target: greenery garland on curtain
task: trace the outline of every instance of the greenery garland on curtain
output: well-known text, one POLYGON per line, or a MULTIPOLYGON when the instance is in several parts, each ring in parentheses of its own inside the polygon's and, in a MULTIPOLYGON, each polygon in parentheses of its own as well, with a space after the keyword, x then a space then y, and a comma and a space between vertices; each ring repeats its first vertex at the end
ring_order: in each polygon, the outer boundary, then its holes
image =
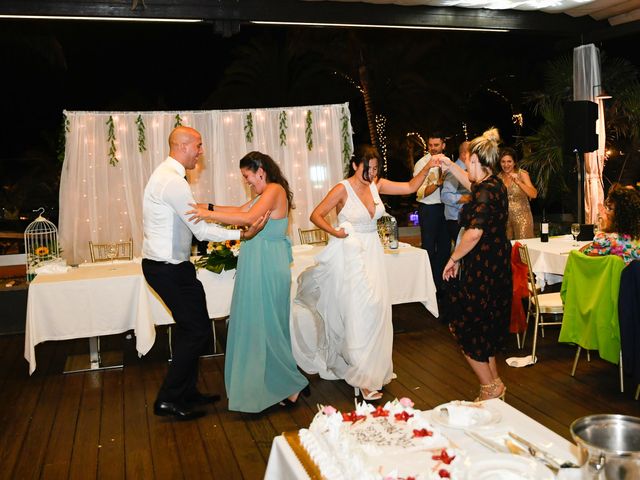
POLYGON ((341 116, 340 120, 341 124, 341 132, 342 146, 341 150, 342 152, 343 162, 345 166, 345 175, 349 169, 349 165, 352 154, 351 148, 349 142, 350 137, 351 139, 351 133, 349 127, 350 125, 349 118, 344 107, 341 107, 341 116))
POLYGON ((106 123, 108 128, 107 138, 109 145, 109 152, 108 154, 109 158, 109 162, 111 166, 117 166, 119 161, 116 156, 115 133, 115 128, 114 124, 113 117, 110 115, 106 123))
POLYGON ((176 114, 175 117, 175 121, 174 128, 176 128, 182 126, 182 119, 180 115, 181 114, 176 114))
POLYGON ((310 151, 313 149, 312 128, 313 123, 312 114, 311 110, 308 110, 306 116, 305 134, 306 138, 307 149, 310 151))
POLYGON ((248 112, 245 118, 245 124, 244 126, 245 136, 247 143, 252 143, 253 141, 254 134, 253 129, 253 117, 251 112, 248 112))
POLYGON ((287 130, 288 126, 287 119, 287 114, 284 110, 279 113, 279 132, 280 146, 286 146, 287 140, 287 130))
POLYGON ((59 129, 58 136, 59 134, 58 141, 57 158, 59 163, 63 165, 66 147, 66 134, 70 132, 70 123, 68 117, 63 112, 61 128, 59 129))
POLYGON ((145 125, 141 116, 142 115, 138 115, 135 121, 137 127, 138 135, 138 149, 140 153, 142 153, 147 150, 146 145, 145 125))

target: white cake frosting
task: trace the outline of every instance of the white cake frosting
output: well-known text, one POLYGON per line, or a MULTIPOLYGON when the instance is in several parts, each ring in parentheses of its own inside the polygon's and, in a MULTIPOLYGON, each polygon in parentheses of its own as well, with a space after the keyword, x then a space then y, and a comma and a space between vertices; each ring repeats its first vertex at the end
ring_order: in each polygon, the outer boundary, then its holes
POLYGON ((446 456, 453 457, 457 454, 450 446, 448 439, 428 421, 428 415, 413 408, 413 402, 405 398, 384 404, 379 410, 363 401, 354 412, 340 412, 331 407, 321 407, 308 429, 299 430, 300 442, 327 480, 396 480, 412 478, 416 480, 426 480, 446 478, 457 457, 451 462, 446 456), (443 450, 445 457, 443 462, 442 456, 443 450))

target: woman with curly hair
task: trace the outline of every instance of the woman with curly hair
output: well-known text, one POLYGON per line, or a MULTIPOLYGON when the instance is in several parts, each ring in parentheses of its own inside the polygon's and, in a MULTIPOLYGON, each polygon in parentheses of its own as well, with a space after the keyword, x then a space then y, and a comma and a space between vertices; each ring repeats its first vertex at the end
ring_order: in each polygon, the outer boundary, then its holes
POLYGON ((619 255, 628 265, 631 261, 640 259, 640 193, 632 187, 627 187, 615 184, 610 190, 604 204, 599 207, 599 212, 601 219, 600 230, 595 236, 593 242, 580 249, 584 254, 592 256, 605 255, 619 255))

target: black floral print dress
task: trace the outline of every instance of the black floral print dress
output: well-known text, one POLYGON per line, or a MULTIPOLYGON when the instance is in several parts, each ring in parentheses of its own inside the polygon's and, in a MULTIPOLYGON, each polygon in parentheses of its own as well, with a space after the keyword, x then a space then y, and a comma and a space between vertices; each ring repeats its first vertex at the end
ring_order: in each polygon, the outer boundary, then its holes
POLYGON ((502 181, 497 176, 493 175, 483 182, 472 185, 472 200, 463 207, 460 217, 461 226, 466 229, 477 228, 482 229, 483 233, 479 241, 471 251, 463 257, 461 264, 461 274, 456 287, 455 283, 449 287, 452 310, 450 329, 465 354, 475 360, 485 362, 503 348, 509 329, 512 293, 511 254, 511 244, 507 238, 506 227, 508 216, 508 198, 507 191, 502 181))

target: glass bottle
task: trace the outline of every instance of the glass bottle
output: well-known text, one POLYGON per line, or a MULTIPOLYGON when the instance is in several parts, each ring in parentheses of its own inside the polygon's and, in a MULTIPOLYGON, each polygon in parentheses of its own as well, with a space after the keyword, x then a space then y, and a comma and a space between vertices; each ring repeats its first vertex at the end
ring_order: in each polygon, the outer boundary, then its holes
POLYGON ((389 216, 389 247, 391 249, 397 249, 399 245, 398 241, 398 237, 399 233, 397 220, 393 216, 389 216))
POLYGON ((541 242, 548 242, 549 240, 549 224, 546 219, 545 212, 543 208, 543 213, 541 225, 541 242))

